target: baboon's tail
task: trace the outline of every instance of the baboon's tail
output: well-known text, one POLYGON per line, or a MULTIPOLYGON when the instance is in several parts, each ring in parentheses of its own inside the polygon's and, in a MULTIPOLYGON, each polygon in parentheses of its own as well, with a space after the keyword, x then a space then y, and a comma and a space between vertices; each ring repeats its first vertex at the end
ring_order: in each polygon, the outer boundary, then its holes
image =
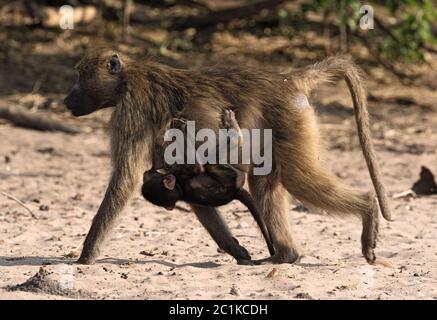
POLYGON ((292 72, 293 78, 293 82, 298 89, 302 91, 308 96, 314 88, 322 82, 329 82, 341 77, 345 79, 352 97, 360 144, 363 152, 378 199, 380 208, 383 216, 388 221, 392 220, 387 196, 384 185, 381 180, 381 174, 378 166, 369 128, 369 115, 368 115, 366 94, 363 87, 359 69, 350 59, 344 56, 329 57, 318 63, 292 72))

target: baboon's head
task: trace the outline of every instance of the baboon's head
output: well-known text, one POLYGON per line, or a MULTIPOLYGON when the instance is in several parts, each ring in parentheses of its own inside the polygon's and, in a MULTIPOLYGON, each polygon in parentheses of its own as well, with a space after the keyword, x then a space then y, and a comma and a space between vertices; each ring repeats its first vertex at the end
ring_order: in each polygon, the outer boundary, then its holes
POLYGON ((125 89, 124 64, 120 56, 117 52, 110 50, 99 50, 99 51, 88 53, 75 67, 78 72, 78 77, 77 81, 68 95, 64 100, 66 107, 71 111, 74 116, 81 116, 89 114, 97 110, 107 107, 115 106, 119 101, 123 94, 125 89))
POLYGON ((173 174, 169 173, 161 173, 153 169, 144 173, 142 192, 143 197, 150 202, 158 206, 164 207, 168 210, 172 210, 175 206, 177 201, 181 199, 182 191, 173 174))

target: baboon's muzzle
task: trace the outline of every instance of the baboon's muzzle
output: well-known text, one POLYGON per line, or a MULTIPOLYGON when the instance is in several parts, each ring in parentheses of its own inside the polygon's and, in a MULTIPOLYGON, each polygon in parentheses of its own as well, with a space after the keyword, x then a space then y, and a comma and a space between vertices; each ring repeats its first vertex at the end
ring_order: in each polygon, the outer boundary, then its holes
POLYGON ((76 84, 72 89, 68 95, 64 99, 64 103, 67 109, 71 111, 72 115, 77 117, 87 115, 99 109, 95 107, 88 95, 84 94, 78 85, 76 84))

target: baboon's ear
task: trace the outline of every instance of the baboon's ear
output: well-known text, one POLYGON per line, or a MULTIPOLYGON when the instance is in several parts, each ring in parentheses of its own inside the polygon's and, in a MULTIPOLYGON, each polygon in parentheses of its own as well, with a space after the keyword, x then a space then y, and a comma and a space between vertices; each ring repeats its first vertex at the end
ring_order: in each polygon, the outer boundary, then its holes
POLYGON ((163 178, 163 183, 165 187, 169 190, 173 190, 175 188, 176 180, 175 176, 171 174, 167 175, 163 178))
POLYGON ((107 64, 107 68, 110 74, 116 74, 118 73, 122 70, 122 66, 119 55, 117 54, 113 54, 107 64))
POLYGON ((243 187, 245 183, 245 174, 238 174, 236 180, 236 188, 239 189, 243 187))

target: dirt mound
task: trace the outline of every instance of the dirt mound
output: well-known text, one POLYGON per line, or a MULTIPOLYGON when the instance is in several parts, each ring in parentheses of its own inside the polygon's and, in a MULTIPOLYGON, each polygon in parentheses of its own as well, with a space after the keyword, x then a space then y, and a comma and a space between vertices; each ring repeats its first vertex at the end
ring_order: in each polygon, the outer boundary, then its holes
POLYGON ((79 298, 86 299, 93 298, 93 294, 80 290, 76 290, 65 288, 57 281, 48 278, 50 273, 42 266, 37 273, 33 276, 21 284, 6 287, 6 291, 23 291, 37 293, 44 293, 52 295, 56 295, 65 297, 78 299, 79 298))

